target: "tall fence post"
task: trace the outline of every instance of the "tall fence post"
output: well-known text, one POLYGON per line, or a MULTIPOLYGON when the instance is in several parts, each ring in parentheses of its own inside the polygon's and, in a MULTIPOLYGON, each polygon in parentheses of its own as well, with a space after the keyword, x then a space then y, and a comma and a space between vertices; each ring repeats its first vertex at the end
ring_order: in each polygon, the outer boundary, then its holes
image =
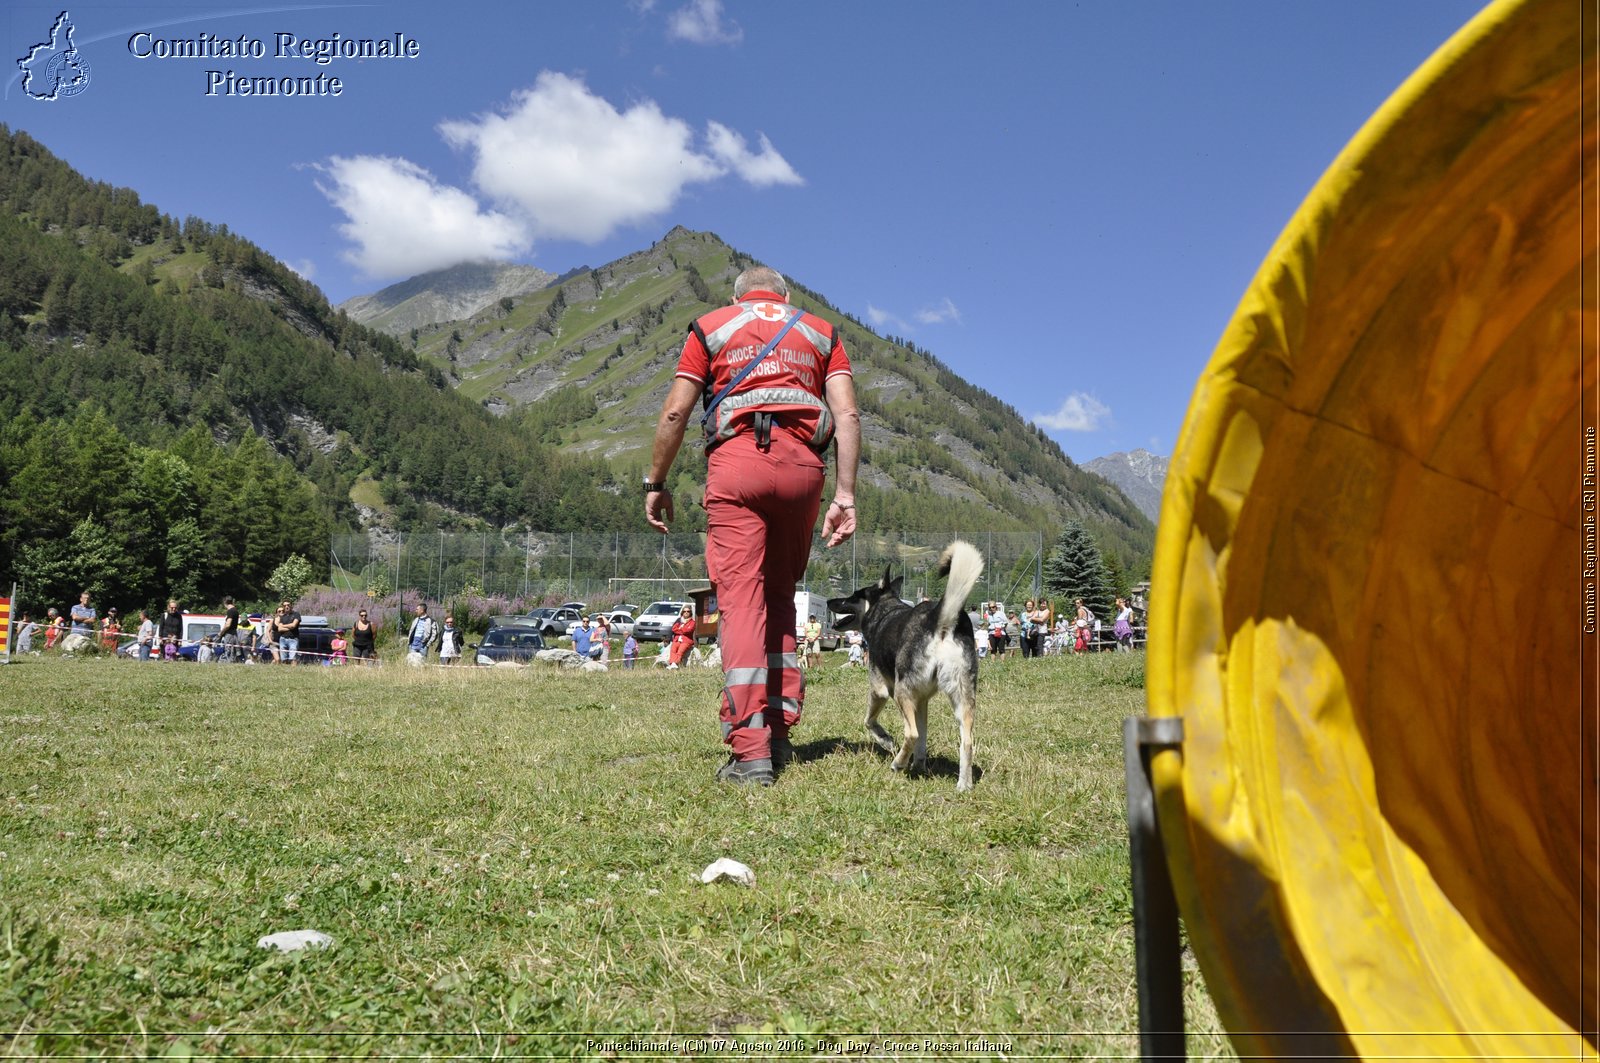
POLYGON ((7 664, 11 662, 15 623, 14 608, 17 598, 16 586, 14 582, 11 586, 10 597, 0 600, 0 627, 0 664, 7 664))
POLYGON ((988 548, 987 552, 988 563, 984 568, 986 597, 992 601, 994 597, 992 581, 992 574, 995 568, 994 559, 993 532, 989 531, 987 535, 988 548))
POLYGON ((1044 533, 1041 531, 1037 533, 1038 539, 1036 558, 1036 573, 1034 589, 1034 596, 1036 600, 1043 596, 1042 573, 1042 567, 1044 544, 1043 546, 1044 533))

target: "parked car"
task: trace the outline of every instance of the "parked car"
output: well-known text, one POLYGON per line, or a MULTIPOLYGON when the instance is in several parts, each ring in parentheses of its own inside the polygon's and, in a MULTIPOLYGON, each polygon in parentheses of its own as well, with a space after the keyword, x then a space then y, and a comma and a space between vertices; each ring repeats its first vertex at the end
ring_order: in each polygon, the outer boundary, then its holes
POLYGON ((467 642, 466 647, 473 652, 473 660, 480 665, 494 665, 505 662, 527 662, 532 660, 538 652, 546 647, 543 635, 536 627, 526 624, 510 624, 492 627, 478 643, 467 642))
MULTIPOLYGON (((177 650, 177 660, 197 661, 200 644, 206 638, 211 638, 214 652, 221 650, 219 634, 225 618, 218 614, 185 614, 182 633, 177 650)), ((302 617, 297 653, 305 664, 322 664, 331 659, 333 632, 325 616, 307 615, 302 617)), ((241 616, 240 623, 241 653, 248 644, 250 623, 241 616)), ((130 640, 117 652, 122 656, 133 658, 137 656, 137 646, 135 640, 130 640)), ((270 651, 263 646, 256 650, 256 659, 268 663, 271 659, 270 651)))
MULTIPOLYGON (((184 613, 182 631, 179 641, 177 654, 179 659, 194 661, 201 641, 208 636, 216 636, 220 631, 225 619, 221 614, 184 613)), ((118 655, 136 659, 138 647, 135 639, 128 639, 118 648, 118 655)), ((155 650, 159 652, 160 644, 159 636, 155 643, 155 650)), ((129 629, 127 633, 132 634, 137 632, 136 626, 129 629)), ((152 618, 159 624, 161 618, 158 614, 152 618)), ((241 629, 245 622, 241 619, 241 629)), ((151 659, 156 659, 154 652, 151 659)))
MULTIPOLYGON (((631 612, 622 609, 594 613, 590 620, 595 620, 603 616, 609 622, 612 638, 624 638, 633 630, 635 621, 631 612)), ((580 622, 576 620, 569 624, 566 630, 566 635, 571 638, 580 622)))
POLYGON ((581 618, 582 612, 568 606, 544 607, 534 610, 522 618, 524 622, 536 627, 547 639, 565 635, 572 623, 581 618))
POLYGON ((691 602, 669 600, 652 603, 635 619, 632 630, 635 639, 641 642, 648 641, 667 641, 670 637, 670 629, 684 607, 693 607, 691 602))
MULTIPOLYGON (((297 652, 297 660, 303 664, 324 664, 331 661, 333 632, 325 616, 306 615, 302 617, 297 652)), ((271 662, 271 653, 263 645, 256 650, 257 661, 271 662)), ((190 650, 190 659, 193 659, 193 650, 190 650)), ((180 649, 180 657, 185 652, 180 649)))
POLYGON ((577 612, 586 614, 588 608, 586 603, 573 601, 563 603, 557 608, 577 610, 577 612))

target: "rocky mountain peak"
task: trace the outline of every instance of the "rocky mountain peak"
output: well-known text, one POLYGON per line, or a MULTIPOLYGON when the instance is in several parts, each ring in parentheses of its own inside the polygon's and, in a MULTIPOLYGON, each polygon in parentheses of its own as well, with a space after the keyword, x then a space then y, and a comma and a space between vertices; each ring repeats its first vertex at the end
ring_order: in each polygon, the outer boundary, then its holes
POLYGON ((1153 521, 1158 518, 1169 460, 1142 448, 1138 448, 1128 452, 1119 452, 1094 459, 1081 467, 1099 476, 1121 489, 1140 510, 1153 521))
POLYGON ((555 275, 533 266, 488 262, 470 262, 415 276, 372 294, 353 297, 338 306, 353 319, 393 335, 405 333, 411 329, 441 322, 469 318, 503 298, 516 298, 545 288, 558 279, 555 275))

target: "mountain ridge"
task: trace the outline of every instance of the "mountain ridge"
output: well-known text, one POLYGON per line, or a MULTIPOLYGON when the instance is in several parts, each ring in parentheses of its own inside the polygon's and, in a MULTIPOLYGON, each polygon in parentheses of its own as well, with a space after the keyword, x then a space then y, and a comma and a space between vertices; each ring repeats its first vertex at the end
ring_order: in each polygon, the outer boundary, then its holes
POLYGON ((412 328, 441 321, 468 318, 503 299, 526 295, 562 279, 544 270, 528 265, 486 262, 468 262, 421 274, 366 295, 357 295, 335 307, 356 321, 398 337, 412 328))
MULTIPOLYGON (((443 319, 418 326, 410 346, 425 363, 438 367, 462 391, 503 417, 536 419, 544 436, 570 451, 636 467, 647 461, 657 413, 674 371, 683 336, 691 319, 729 300, 735 275, 756 260, 711 234, 676 226, 649 247, 594 268, 570 271, 558 283, 460 319, 443 319), (562 406, 565 416, 551 415, 548 405, 562 406)), ((863 418, 863 460, 858 481, 883 494, 913 490, 948 500, 965 517, 982 510, 1015 526, 1052 526, 1069 515, 1084 518, 1132 559, 1148 555, 1153 533, 1131 500, 1072 463, 1056 443, 1017 412, 909 342, 884 336, 791 277, 791 301, 837 324, 852 359, 863 418)), ((908 513, 878 513, 905 522, 908 513)))
POLYGON ((1084 464, 1083 468, 1102 477, 1120 489, 1152 522, 1159 517, 1169 459, 1141 448, 1126 452, 1117 452, 1094 459, 1084 464))

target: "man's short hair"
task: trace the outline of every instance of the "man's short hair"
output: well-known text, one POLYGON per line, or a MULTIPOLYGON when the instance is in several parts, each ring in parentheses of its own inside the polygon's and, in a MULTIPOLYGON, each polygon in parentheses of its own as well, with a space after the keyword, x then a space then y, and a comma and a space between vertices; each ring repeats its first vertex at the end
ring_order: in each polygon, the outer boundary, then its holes
POLYGON ((741 298, 750 291, 758 289, 772 291, 785 298, 789 296, 789 288, 783 276, 775 270, 765 266, 753 266, 741 272, 734 283, 734 298, 741 298))

